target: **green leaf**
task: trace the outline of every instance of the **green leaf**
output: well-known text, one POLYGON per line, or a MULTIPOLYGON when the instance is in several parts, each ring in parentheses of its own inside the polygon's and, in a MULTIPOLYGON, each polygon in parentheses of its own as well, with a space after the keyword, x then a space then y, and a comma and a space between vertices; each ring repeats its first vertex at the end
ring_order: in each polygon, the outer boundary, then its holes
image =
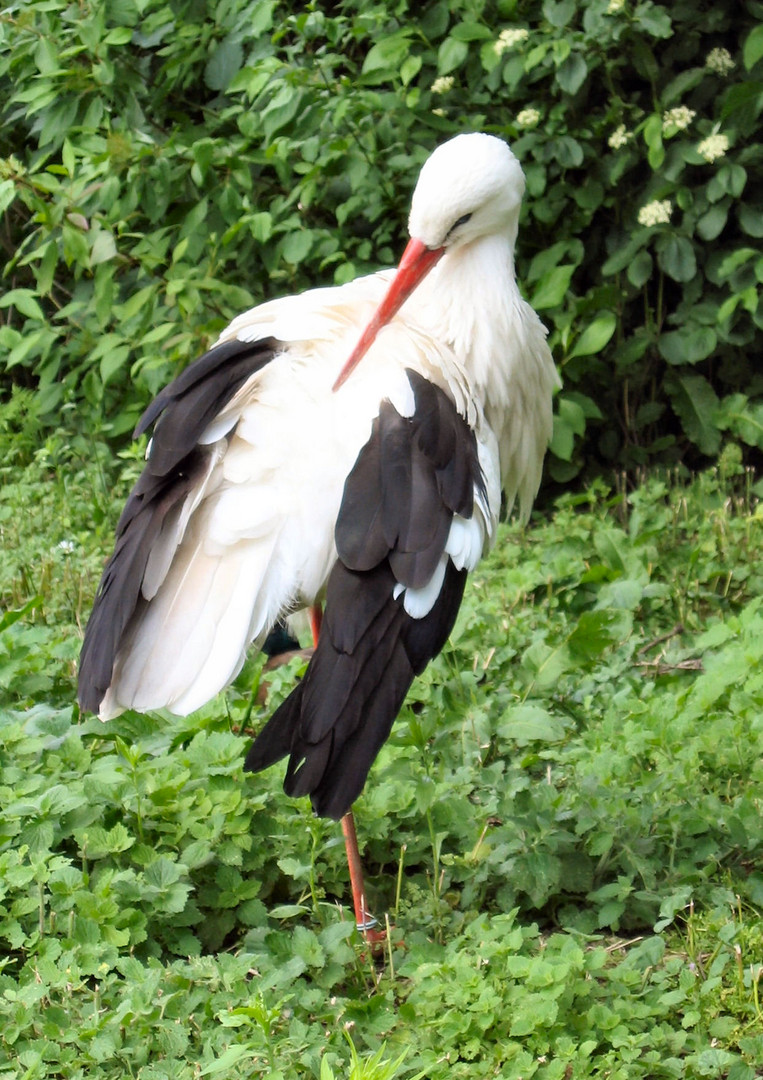
POLYGON ((685 433, 690 440, 696 444, 703 453, 711 456, 717 453, 720 446, 721 434, 713 420, 720 404, 717 395, 708 381, 701 375, 688 375, 676 374, 668 382, 668 389, 673 409, 680 419, 685 433))
POLYGON ((686 282, 692 280, 697 272, 696 258, 691 242, 685 237, 673 234, 669 234, 662 238, 658 246, 658 263, 663 271, 674 280, 680 282, 686 282))
POLYGON ((652 36, 659 39, 669 38, 673 32, 671 18, 666 9, 653 3, 649 0, 645 0, 637 5, 634 15, 634 20, 639 27, 652 36))
POLYGON ((576 7, 575 0, 544 0, 543 7, 543 14, 546 20, 554 27, 558 29, 562 28, 568 24, 575 14, 576 7))
POLYGON ((286 261, 294 265, 301 263, 307 256, 312 246, 313 240, 313 232, 308 229, 294 229, 281 240, 280 247, 281 252, 286 261))
POLYGON ((469 47, 467 43, 448 36, 441 44, 438 50, 437 69, 439 75, 445 75, 461 66, 465 61, 468 55, 469 47))
POLYGON ((386 35, 373 45, 365 57, 361 71, 362 75, 366 76, 374 74, 396 72, 407 58, 411 47, 409 31, 398 31, 397 33, 386 35))
POLYGON ((90 257, 91 267, 108 261, 116 256, 117 252, 115 240, 112 234, 105 229, 101 229, 95 236, 91 250, 90 257))
POLYGON ((45 316, 34 294, 33 290, 25 288, 16 288, 9 291, 0 298, 0 308, 14 306, 20 314, 43 323, 45 316))
POLYGON ((488 40, 492 39, 493 33, 491 29, 482 23, 463 21, 455 25, 450 32, 451 36, 460 41, 471 43, 469 42, 488 40))
POLYGON ((206 65, 204 72, 204 79, 206 86, 213 90, 225 91, 242 66, 243 60, 243 49, 240 41, 228 36, 215 49, 206 65))
POLYGON ((525 746, 532 742, 560 742, 565 736, 565 724, 539 705, 525 704, 509 707, 498 722, 498 733, 504 738, 515 742, 520 746, 525 746))
POLYGON ((0 214, 4 213, 15 197, 16 194, 14 181, 10 179, 0 180, 0 214))
POLYGON ((742 204, 738 206, 737 211, 739 222, 742 229, 747 235, 757 239, 763 238, 763 213, 760 207, 754 206, 747 204, 742 204))
POLYGON ((743 62, 747 71, 750 71, 763 56, 763 25, 758 25, 751 30, 745 41, 743 48, 743 62))
POLYGON ((722 231, 726 223, 728 216, 728 204, 724 202, 712 206, 698 219, 696 229, 697 233, 703 240, 708 241, 716 239, 722 231))
POLYGON ((658 347, 661 355, 672 365, 695 364, 703 360, 715 350, 717 343, 717 333, 710 327, 690 324, 678 330, 667 332, 661 335, 658 341, 658 347))
POLYGON ((562 90, 572 95, 576 94, 582 86, 588 74, 588 67, 582 55, 576 52, 567 57, 556 71, 556 79, 562 90))
POLYGON ((616 315, 610 311, 605 311, 598 314, 595 318, 585 329, 576 342, 569 357, 588 356, 599 352, 607 345, 615 331, 617 323, 616 315))
POLYGON ((627 275, 628 279, 633 286, 640 289, 651 277, 653 270, 653 260, 651 254, 645 250, 641 250, 635 256, 627 265, 627 275))
POLYGON ((571 279, 575 269, 575 265, 563 264, 552 269, 541 277, 531 299, 532 306, 537 310, 542 310, 557 307, 562 304, 569 290, 571 279))

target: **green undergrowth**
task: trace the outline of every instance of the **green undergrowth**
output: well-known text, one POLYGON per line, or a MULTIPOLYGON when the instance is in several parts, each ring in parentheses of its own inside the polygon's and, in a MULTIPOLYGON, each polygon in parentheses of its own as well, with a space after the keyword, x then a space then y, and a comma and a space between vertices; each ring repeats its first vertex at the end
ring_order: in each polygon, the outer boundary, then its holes
POLYGON ((598 483, 545 509, 526 530, 504 525, 495 551, 472 578, 452 639, 415 686, 356 808, 372 910, 392 925, 390 945, 374 965, 353 928, 340 830, 281 793, 281 768, 254 777, 241 773, 246 732, 257 729, 299 675, 299 659, 267 675, 254 657, 229 692, 189 719, 125 715, 107 725, 79 716, 72 699, 79 637, 119 499, 136 465, 123 461, 118 477, 100 447, 51 441, 4 470, 0 506, 3 604, 0 640, 0 1077, 174 1080, 200 1076, 400 1078, 722 1077, 753 1080, 763 1059, 763 668, 760 487, 729 451, 717 469, 692 479, 674 473, 650 477, 627 495, 598 483))

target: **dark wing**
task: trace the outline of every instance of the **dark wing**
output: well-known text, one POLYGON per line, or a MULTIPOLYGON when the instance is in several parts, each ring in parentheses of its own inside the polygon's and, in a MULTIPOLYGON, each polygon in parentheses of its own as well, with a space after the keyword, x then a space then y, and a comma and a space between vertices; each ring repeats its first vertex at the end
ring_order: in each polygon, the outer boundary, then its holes
POLYGON ((454 513, 466 518, 472 516, 475 489, 485 493, 475 437, 446 394, 414 371, 408 371, 416 406, 411 418, 402 417, 388 401, 383 403, 369 438, 347 480, 336 528, 337 559, 328 581, 325 612, 318 644, 302 681, 271 718, 250 749, 244 768, 255 772, 290 754, 284 787, 290 796, 310 795, 315 813, 339 820, 362 790, 369 770, 392 725, 415 675, 441 650, 454 623, 463 593, 467 570, 457 569, 444 552, 454 513), (443 581, 429 610, 417 619, 407 613, 400 588, 421 589, 439 574, 443 581))
POLYGON ((189 366, 155 398, 142 417, 134 434, 139 435, 155 424, 146 466, 129 496, 117 526, 114 551, 104 570, 84 637, 79 666, 78 697, 82 710, 97 712, 111 681, 114 663, 126 628, 138 608, 146 602, 141 592, 149 560, 161 535, 167 535, 181 514, 185 502, 203 481, 213 464, 213 447, 199 444, 204 431, 247 380, 272 359, 279 344, 269 339, 253 343, 230 341, 216 346, 189 366))

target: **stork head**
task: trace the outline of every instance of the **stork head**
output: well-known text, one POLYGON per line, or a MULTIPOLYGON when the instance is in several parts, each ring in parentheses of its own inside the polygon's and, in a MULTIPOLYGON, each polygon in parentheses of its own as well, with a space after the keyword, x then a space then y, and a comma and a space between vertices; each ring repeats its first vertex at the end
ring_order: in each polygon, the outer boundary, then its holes
POLYGON ((461 134, 437 148, 429 157, 422 168, 413 194, 409 222, 410 239, 389 289, 334 384, 334 391, 341 386, 370 347, 381 328, 389 322, 431 269, 448 250, 463 246, 482 236, 504 234, 509 244, 514 243, 525 182, 519 162, 503 140, 487 134, 461 134))

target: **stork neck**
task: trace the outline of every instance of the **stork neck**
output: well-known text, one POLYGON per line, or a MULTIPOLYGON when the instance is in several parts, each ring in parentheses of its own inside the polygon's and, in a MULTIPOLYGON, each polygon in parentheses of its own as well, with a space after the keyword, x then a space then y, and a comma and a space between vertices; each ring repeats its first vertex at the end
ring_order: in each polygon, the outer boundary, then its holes
POLYGON ((488 235, 448 252, 430 274, 430 287, 422 317, 452 349, 460 363, 465 369, 473 390, 489 401, 493 382, 501 382, 502 353, 501 344, 510 338, 514 312, 520 300, 514 269, 513 237, 505 235, 488 235))

